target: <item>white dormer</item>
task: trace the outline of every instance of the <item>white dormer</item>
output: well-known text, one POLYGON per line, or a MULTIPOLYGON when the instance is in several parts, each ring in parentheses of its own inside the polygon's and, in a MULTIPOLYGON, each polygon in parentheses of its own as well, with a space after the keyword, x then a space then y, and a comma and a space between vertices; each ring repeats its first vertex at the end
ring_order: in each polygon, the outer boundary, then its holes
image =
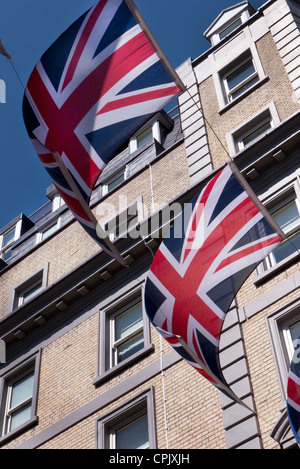
POLYGON ((222 12, 207 30, 205 31, 204 36, 211 42, 212 46, 216 45, 218 43, 241 25, 246 22, 255 11, 248 1, 243 1, 243 2, 228 8, 222 11, 222 12))

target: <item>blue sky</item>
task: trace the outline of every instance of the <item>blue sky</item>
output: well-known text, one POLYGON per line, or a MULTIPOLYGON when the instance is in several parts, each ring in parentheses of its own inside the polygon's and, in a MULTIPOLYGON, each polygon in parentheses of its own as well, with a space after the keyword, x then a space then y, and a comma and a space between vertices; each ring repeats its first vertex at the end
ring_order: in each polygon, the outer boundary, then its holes
MULTIPOLYGON (((0 229, 22 212, 28 216, 48 201, 46 197, 46 188, 52 184, 49 177, 39 161, 30 142, 23 122, 22 111, 23 89, 35 65, 46 50, 70 24, 94 4, 97 0, 0 0, 0 38, 12 58, 12 64, 0 54, 0 78, 6 82, 6 103, 0 103, 0 229)), ((219 14, 222 10, 239 2, 239 0, 214 0, 210 2, 202 0, 135 0, 136 4, 157 40, 175 69, 190 56, 194 60, 210 47, 208 41, 203 37, 203 33, 219 14)), ((255 9, 264 4, 265 0, 251 0, 251 4, 255 9)))

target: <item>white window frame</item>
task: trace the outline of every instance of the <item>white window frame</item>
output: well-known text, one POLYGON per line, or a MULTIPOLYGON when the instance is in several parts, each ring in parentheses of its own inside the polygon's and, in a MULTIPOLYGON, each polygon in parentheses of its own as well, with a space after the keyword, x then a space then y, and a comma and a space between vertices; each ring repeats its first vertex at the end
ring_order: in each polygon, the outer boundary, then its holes
POLYGON ((134 302, 138 302, 143 299, 143 287, 146 277, 145 273, 140 279, 138 285, 135 280, 131 282, 122 289, 120 289, 120 295, 111 299, 105 300, 99 307, 99 330, 98 353, 99 358, 98 363, 98 375, 94 382, 95 385, 100 384, 116 374, 126 367, 134 365, 134 363, 153 351, 153 346, 150 341, 150 324, 144 308, 144 303, 142 300, 143 318, 143 327, 144 347, 140 350, 114 366, 111 358, 112 354, 111 329, 110 319, 116 314, 128 309, 134 302))
POLYGON ((155 120, 152 124, 147 124, 144 126, 130 139, 129 146, 130 153, 133 153, 139 149, 143 147, 143 145, 138 146, 138 137, 143 133, 149 129, 151 128, 152 132, 152 138, 150 138, 150 141, 154 139, 160 143, 161 143, 161 131, 160 124, 159 120, 155 120))
POLYGON ((48 279, 48 273, 49 265, 47 262, 42 268, 38 270, 34 273, 12 288, 9 301, 9 312, 28 303, 24 301, 24 297, 29 291, 40 285, 42 286, 36 291, 36 293, 29 301, 37 296, 46 288, 48 279))
POLYGON ((120 238, 125 238, 130 235, 135 238, 139 237, 139 231, 136 229, 143 218, 143 209, 142 198, 138 198, 137 200, 133 202, 125 209, 119 212, 116 216, 109 220, 104 224, 104 230, 109 233, 109 237, 111 241, 120 238))
POLYGON ((239 55, 232 55, 232 58, 225 55, 227 60, 222 60, 221 65, 214 70, 213 77, 217 96, 220 108, 219 112, 221 113, 226 111, 230 107, 241 100, 245 96, 261 84, 267 79, 255 44, 251 42, 247 46, 242 53, 238 47, 239 55), (251 59, 258 77, 258 81, 251 86, 234 99, 231 101, 228 96, 228 88, 226 88, 226 77, 227 77, 236 70, 241 67, 241 65, 251 59))
POLYGON ((8 369, 1 374, 1 387, 0 426, 1 430, 0 439, 0 443, 6 442, 7 440, 16 436, 20 433, 26 430, 32 426, 38 423, 37 410, 38 388, 40 365, 40 361, 41 351, 38 352, 24 361, 21 360, 17 363, 8 367, 8 369), (12 409, 10 407, 10 400, 12 389, 14 384, 31 373, 33 373, 33 384, 32 395, 12 409), (29 419, 25 421, 18 427, 11 431, 9 428, 10 421, 12 414, 29 403, 31 404, 30 411, 30 415, 29 419))
POLYGON ((110 323, 110 369, 122 362, 118 360, 118 350, 120 346, 129 341, 142 334, 143 334, 143 349, 145 344, 143 330, 144 332, 143 315, 143 305, 142 298, 136 298, 127 304, 121 309, 110 315, 109 321, 110 323), (133 306, 140 304, 142 309, 142 317, 141 315, 142 324, 137 327, 130 333, 124 337, 117 340, 115 337, 115 322, 117 318, 121 315, 126 314, 133 306))
POLYGON ((248 144, 246 148, 248 148, 256 143, 280 124, 280 120, 278 112, 275 103, 271 101, 267 106, 263 108, 257 113, 251 116, 246 120, 242 122, 235 128, 229 131, 226 135, 227 142, 230 156, 234 156, 240 151, 244 151, 243 139, 267 122, 270 122, 270 128, 266 132, 259 136, 252 142, 248 144))
POLYGON ((102 194, 103 196, 108 194, 113 190, 120 186, 127 178, 127 173, 126 168, 118 171, 117 171, 105 181, 102 185, 102 194), (116 181, 122 177, 123 175, 123 179, 112 189, 109 189, 110 184, 114 183, 116 181))
MULTIPOLYGON (((262 201, 271 215, 274 212, 281 208, 282 208, 293 200, 295 200, 300 215, 300 174, 294 174, 290 181, 286 182, 286 184, 281 187, 277 185, 273 188, 272 193, 262 201)), ((299 257, 299 254, 296 250, 294 253, 278 262, 275 262, 273 253, 271 252, 257 268, 258 277, 255 282, 258 282, 267 275, 274 273, 284 265, 299 257)), ((298 225, 285 234, 288 237, 300 231, 300 222, 298 225)))
POLYGON ((96 444, 98 449, 116 449, 116 432, 120 429, 127 425, 129 425, 140 418, 147 416, 148 430, 148 443, 139 449, 156 449, 155 419, 154 400, 154 391, 152 386, 151 388, 146 390, 131 400, 107 414, 97 420, 97 432, 96 436, 97 440, 96 444))
POLYGON ((283 402, 286 398, 286 389, 289 370, 290 365, 293 354, 293 345, 289 328, 294 324, 300 321, 300 300, 298 299, 290 303, 279 309, 267 316, 266 321, 269 333, 274 358, 278 375, 283 402))
POLYGON ((41 242, 45 241, 49 238, 60 229, 61 225, 61 217, 60 217, 48 224, 38 233, 37 234, 36 240, 37 244, 41 243, 41 242), (51 228, 55 228, 51 233, 46 236, 45 235, 51 228))
POLYGON ((241 14, 240 16, 233 18, 232 18, 230 22, 228 22, 225 26, 224 24, 221 30, 217 33, 219 41, 218 42, 224 39, 230 34, 236 30, 237 28, 243 24, 243 19, 241 14), (227 31, 235 25, 236 23, 240 23, 232 29, 227 33, 225 32, 227 31), (220 36, 223 35, 223 37, 220 36))
POLYGON ((269 115, 269 116, 262 120, 262 121, 246 132, 238 137, 236 141, 237 151, 241 151, 246 148, 258 141, 258 140, 262 138, 270 132, 271 132, 275 125, 271 115, 269 115), (262 127, 269 122, 270 126, 270 127, 255 138, 248 143, 250 144, 245 145, 244 140, 250 135, 261 128, 262 127))
POLYGON ((43 287, 43 281, 42 276, 41 278, 31 285, 23 290, 19 290, 18 293, 18 307, 19 307, 25 304, 40 293, 42 291, 43 287), (29 299, 30 300, 26 299, 26 295, 30 293, 30 292, 34 292, 33 293, 29 299))
POLYGON ((237 64, 225 74, 222 77, 223 85, 226 99, 228 103, 232 102, 239 98, 243 94, 246 92, 259 81, 259 75, 256 66, 255 62, 250 55, 237 64), (230 89, 228 85, 228 77, 243 67, 242 66, 249 62, 253 64, 254 72, 250 75, 237 84, 234 88, 230 89), (241 92, 235 98, 233 95, 241 90, 241 92), (242 91, 242 90, 246 85, 250 85, 246 89, 242 91), (254 78, 256 80, 253 82, 254 78))
MULTIPOLYGON (((5 255, 5 252, 11 249, 12 246, 15 241, 20 238, 21 234, 21 232, 22 220, 19 220, 16 224, 7 229, 0 237, 0 259, 6 260, 4 259, 5 255), (4 245, 4 239, 6 235, 12 231, 13 230, 15 230, 13 239, 8 243, 4 245)), ((7 261, 10 257, 6 259, 7 261)))

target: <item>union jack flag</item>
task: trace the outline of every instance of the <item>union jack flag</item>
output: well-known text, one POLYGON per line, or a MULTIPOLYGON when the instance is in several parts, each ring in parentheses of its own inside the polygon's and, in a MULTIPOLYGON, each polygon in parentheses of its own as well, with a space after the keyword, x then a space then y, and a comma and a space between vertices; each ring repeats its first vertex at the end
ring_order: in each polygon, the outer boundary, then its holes
POLYGON ((44 54, 29 78, 23 102, 23 112, 25 124, 35 149, 58 191, 74 215, 84 228, 102 247, 114 257, 119 256, 108 238, 100 239, 95 220, 88 206, 93 188, 108 161, 113 158, 120 148, 149 118, 173 99, 183 88, 182 83, 159 48, 132 1, 128 0, 101 0, 75 22, 44 54))
MULTIPOLYGON (((293 358, 291 364, 288 378, 287 391, 287 409, 290 425, 294 434, 296 441, 300 447, 300 354, 299 345, 295 350, 293 358)), ((297 342, 300 343, 300 337, 297 342)))
POLYGON ((206 185, 198 196, 192 200, 190 211, 187 206, 181 216, 177 219, 155 255, 146 280, 144 300, 145 308, 151 322, 163 336, 183 358, 224 393, 236 398, 227 385, 222 373, 219 360, 219 346, 221 333, 226 314, 238 290, 256 266, 282 241, 282 237, 274 231, 271 220, 268 222, 256 204, 244 189, 232 170, 233 165, 227 165, 206 185))

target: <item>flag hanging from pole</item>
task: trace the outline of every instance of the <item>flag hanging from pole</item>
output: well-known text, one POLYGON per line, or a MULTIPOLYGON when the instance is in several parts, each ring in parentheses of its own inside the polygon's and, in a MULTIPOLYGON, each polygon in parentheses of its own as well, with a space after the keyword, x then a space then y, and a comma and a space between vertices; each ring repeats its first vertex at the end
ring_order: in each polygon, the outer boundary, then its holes
POLYGON ((23 102, 23 114, 26 127, 35 149, 42 163, 49 174, 56 188, 76 218, 87 232, 96 240, 105 251, 121 262, 122 258, 107 236, 101 229, 89 208, 89 203, 92 191, 101 173, 108 162, 139 128, 153 115, 164 107, 185 88, 156 42, 137 9, 132 0, 101 0, 75 22, 44 54, 29 78, 23 102))
POLYGON ((182 357, 224 393, 241 402, 232 392, 224 379, 219 362, 219 346, 222 327, 229 308, 238 290, 253 270, 282 240, 283 234, 271 219, 267 220, 257 199, 234 165, 230 164, 215 175, 192 202, 187 205, 181 216, 177 219, 155 255, 146 280, 144 300, 146 312, 151 322, 182 357))
POLYGON ((288 377, 287 392, 287 397, 286 402, 287 406, 287 410, 289 421, 297 443, 300 447, 300 352, 299 346, 300 342, 300 337, 298 340, 298 345, 294 353, 293 358, 291 363, 288 377))

